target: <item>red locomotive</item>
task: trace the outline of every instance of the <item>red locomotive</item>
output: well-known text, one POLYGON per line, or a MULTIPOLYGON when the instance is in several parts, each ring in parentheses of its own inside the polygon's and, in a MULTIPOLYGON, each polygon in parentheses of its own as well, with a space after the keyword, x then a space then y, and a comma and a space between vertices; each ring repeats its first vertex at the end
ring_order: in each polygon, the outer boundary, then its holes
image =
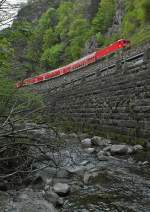
POLYGON ((52 78, 58 77, 62 75, 68 74, 68 73, 86 66, 102 58, 103 57, 108 55, 118 50, 130 45, 130 41, 123 39, 121 39, 104 48, 100 50, 94 52, 84 57, 69 64, 60 68, 47 72, 31 78, 28 78, 22 81, 17 83, 16 86, 18 88, 42 82, 48 80, 52 78))

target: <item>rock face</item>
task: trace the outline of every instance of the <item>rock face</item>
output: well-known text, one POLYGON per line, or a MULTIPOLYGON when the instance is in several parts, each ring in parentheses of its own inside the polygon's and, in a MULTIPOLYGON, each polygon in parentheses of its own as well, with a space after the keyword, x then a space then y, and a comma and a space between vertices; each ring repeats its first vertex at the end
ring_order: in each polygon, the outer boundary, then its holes
POLYGON ((101 1, 97 0, 74 0, 75 4, 76 4, 78 9, 78 13, 80 14, 82 13, 85 19, 86 18, 87 20, 91 20, 95 15, 98 10, 99 2, 101 1))
POLYGON ((55 192, 61 196, 64 196, 68 194, 70 190, 70 186, 68 184, 62 183, 56 183, 53 188, 54 192, 55 192))
POLYGON ((108 30, 107 35, 110 36, 114 33, 118 32, 120 27, 122 23, 123 15, 124 17, 125 7, 124 0, 116 0, 116 7, 115 12, 116 10, 115 16, 114 16, 112 25, 108 30))
POLYGON ((24 19, 30 22, 31 20, 31 22, 35 22, 42 14, 43 13, 49 8, 47 7, 52 7, 57 8, 60 2, 60 0, 50 0, 52 1, 46 0, 37 0, 39 1, 32 2, 30 3, 19 11, 18 16, 19 19, 24 19))

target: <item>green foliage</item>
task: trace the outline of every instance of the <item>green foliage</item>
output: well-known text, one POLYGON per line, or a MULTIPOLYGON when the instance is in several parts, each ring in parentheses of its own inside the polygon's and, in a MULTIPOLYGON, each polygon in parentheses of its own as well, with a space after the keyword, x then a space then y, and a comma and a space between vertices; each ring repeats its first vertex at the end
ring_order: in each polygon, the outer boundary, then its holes
POLYGON ((130 39, 133 35, 135 38, 137 34, 137 36, 140 36, 138 35, 141 30, 146 29, 146 27, 150 22, 150 1, 148 0, 143 0, 139 1, 135 0, 131 1, 130 0, 126 0, 125 3, 125 9, 126 11, 125 16, 123 20, 122 29, 122 35, 125 37, 130 39))
POLYGON ((49 28, 51 26, 52 28, 55 24, 56 20, 56 10, 54 8, 50 8, 44 13, 43 14, 40 19, 39 19, 37 28, 39 28, 44 31, 45 30, 49 28))
POLYGON ((43 42, 43 31, 39 28, 38 28, 34 30, 32 36, 31 36, 29 41, 28 42, 27 57, 27 58, 32 59, 36 62, 39 60, 41 54, 43 42))
POLYGON ((46 30, 43 36, 43 51, 48 48, 49 48, 53 45, 55 45, 58 41, 57 35, 56 35, 55 31, 51 28, 50 28, 46 30))
POLYGON ((43 46, 45 47, 49 42, 53 40, 52 44, 53 42, 54 44, 54 39, 52 33, 52 28, 55 21, 55 16, 56 12, 55 9, 51 8, 50 8, 42 15, 33 31, 32 35, 31 35, 29 40, 28 42, 27 57, 30 59, 34 59, 35 62, 38 62, 42 54, 43 50, 43 46), (50 35, 50 38, 47 37, 50 35), (50 31, 51 28, 51 32, 50 31), (51 33, 51 35, 49 34, 51 33))
POLYGON ((107 31, 108 27, 110 27, 112 23, 113 18, 115 11, 115 1, 113 0, 101 0, 99 7, 99 9, 95 17, 92 22, 94 32, 99 32, 103 33, 107 31))
POLYGON ((63 44, 57 44, 51 47, 52 48, 47 48, 44 52, 41 58, 41 63, 45 66, 54 68, 58 66, 59 66, 60 62, 61 62, 61 58, 60 57, 62 53, 64 45, 63 47, 63 44))
POLYGON ((146 26, 148 27, 142 28, 136 33, 134 33, 133 36, 132 34, 130 38, 132 45, 136 46, 142 44, 142 43, 150 41, 150 26, 146 26))
POLYGON ((9 77, 10 73, 10 67, 11 69, 10 61, 13 53, 13 49, 11 48, 10 44, 5 38, 1 38, 0 41, 0 115, 6 108, 6 104, 8 104, 9 100, 11 97, 14 91, 14 88, 13 83, 10 79, 9 77))
POLYGON ((96 37, 97 44, 98 42, 101 47, 104 43, 104 37, 101 32, 97 32, 95 36, 96 36, 96 37))
POLYGON ((144 22, 149 22, 150 24, 150 1, 149 0, 145 0, 145 2, 144 0, 142 4, 143 14, 143 19, 146 21, 144 22))
POLYGON ((73 3, 71 2, 63 2, 59 5, 61 6, 57 9, 58 22, 57 25, 55 29, 56 32, 59 36, 61 40, 66 40, 67 38, 67 34, 69 30, 71 24, 73 20, 73 12, 72 14, 73 8, 73 3))
POLYGON ((79 17, 76 17, 76 18, 72 23, 69 29, 68 36, 68 37, 70 41, 69 47, 67 49, 66 53, 67 57, 71 59, 71 60, 79 58, 82 50, 85 43, 88 39, 90 36, 91 31, 89 31, 90 26, 88 22, 83 18, 79 17))
MULTIPOLYGON (((32 60, 42 68, 36 74, 44 71, 45 67, 49 66, 53 68, 66 64, 76 59, 81 57, 85 44, 93 36, 95 36, 99 46, 104 46, 118 39, 122 38, 126 38, 132 40, 135 44, 141 40, 149 39, 149 27, 148 27, 150 20, 150 0, 140 0, 142 1, 132 0, 134 1, 126 0, 124 1, 125 7, 125 14, 123 18, 123 22, 121 28, 119 32, 108 36, 107 33, 108 28, 112 25, 114 14, 115 16, 116 0, 101 0, 99 3, 99 7, 97 12, 92 20, 85 19, 85 15, 87 11, 86 4, 78 0, 72 1, 62 0, 59 4, 55 9, 50 7, 42 15, 34 24, 23 21, 16 22, 13 26, 12 41, 17 43, 22 42, 26 50, 26 57, 32 60)), ((33 67, 31 64, 31 68, 33 67)))
POLYGON ((12 27, 10 33, 9 31, 9 36, 8 38, 10 42, 14 45, 26 45, 32 33, 32 27, 31 23, 30 23, 26 21, 21 21, 19 22, 15 22, 12 27))

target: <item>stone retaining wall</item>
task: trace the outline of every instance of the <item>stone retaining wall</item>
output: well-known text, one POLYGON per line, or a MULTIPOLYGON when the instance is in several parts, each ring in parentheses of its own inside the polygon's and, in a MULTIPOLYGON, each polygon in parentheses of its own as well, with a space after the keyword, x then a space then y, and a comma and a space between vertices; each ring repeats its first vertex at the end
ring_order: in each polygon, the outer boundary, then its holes
MULTIPOLYGON (((118 133, 129 137, 142 138, 149 138, 150 134, 150 48, 141 49, 144 53, 143 57, 126 62, 127 56, 123 56, 119 61, 115 58, 110 60, 100 61, 67 75, 63 77, 56 78, 40 85, 37 87, 41 89, 46 89, 46 101, 49 105, 50 116, 54 117, 55 115, 61 119, 71 119, 78 123, 98 130, 98 131, 110 133, 108 132, 118 133)), ((129 55, 132 56, 138 52, 132 51, 133 54, 129 55)))

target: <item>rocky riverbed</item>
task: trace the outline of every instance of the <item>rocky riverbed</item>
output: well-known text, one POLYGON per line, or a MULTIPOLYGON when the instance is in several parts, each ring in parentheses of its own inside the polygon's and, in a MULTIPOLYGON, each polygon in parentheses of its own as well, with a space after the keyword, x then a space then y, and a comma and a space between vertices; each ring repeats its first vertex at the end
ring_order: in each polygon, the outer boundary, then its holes
MULTIPOLYGON (((0 212, 61 212, 86 212, 90 211, 97 212, 103 212, 107 211, 116 212, 146 212, 150 211, 150 156, 149 147, 145 148, 140 145, 136 145, 132 146, 124 144, 117 144, 117 142, 106 139, 96 136, 92 137, 92 138, 85 134, 80 134, 78 135, 74 133, 71 134, 59 133, 60 140, 63 140, 64 144, 58 152, 47 152, 47 156, 53 155, 53 157, 57 165, 53 166, 52 160, 46 167, 44 161, 33 164, 38 171, 34 173, 32 181, 31 181, 21 188, 16 190, 8 190, 4 191, 1 186, 0 197, 0 212)), ((42 137, 46 131, 40 129, 31 133, 37 134, 42 137)), ((48 140, 49 136, 45 135, 48 140)))

